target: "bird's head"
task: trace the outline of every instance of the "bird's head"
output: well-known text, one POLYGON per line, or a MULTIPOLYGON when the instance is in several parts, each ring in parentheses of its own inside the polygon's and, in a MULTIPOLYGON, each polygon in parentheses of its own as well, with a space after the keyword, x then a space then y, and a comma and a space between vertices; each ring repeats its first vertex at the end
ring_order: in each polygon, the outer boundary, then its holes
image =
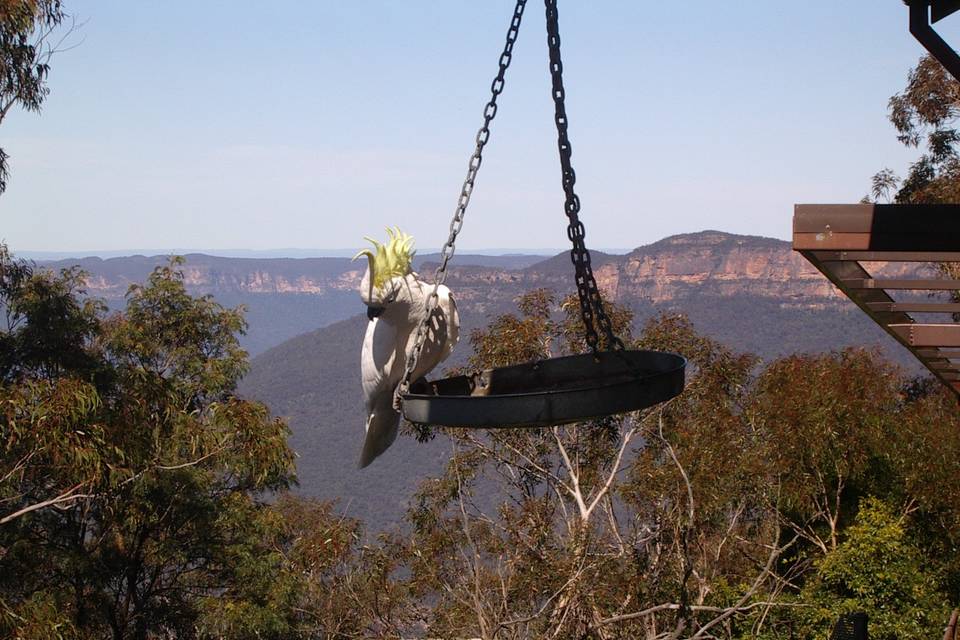
POLYGON ((368 237, 364 238, 373 245, 373 249, 364 249, 354 256, 354 261, 364 255, 368 261, 368 267, 363 277, 360 288, 361 297, 368 308, 368 318, 372 319, 380 315, 387 306, 403 299, 407 276, 412 275, 412 260, 415 253, 412 237, 404 233, 398 228, 393 229, 387 228, 388 239, 386 243, 381 243, 368 237))

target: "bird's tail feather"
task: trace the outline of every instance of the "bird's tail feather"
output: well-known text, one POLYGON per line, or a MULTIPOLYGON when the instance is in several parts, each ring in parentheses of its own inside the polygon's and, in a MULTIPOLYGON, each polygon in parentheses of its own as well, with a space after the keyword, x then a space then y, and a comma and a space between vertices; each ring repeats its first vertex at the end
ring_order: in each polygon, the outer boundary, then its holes
POLYGON ((395 440, 397 436, 400 417, 400 413, 396 412, 392 407, 377 407, 368 416, 366 427, 366 433, 359 463, 359 468, 365 468, 387 449, 395 440))

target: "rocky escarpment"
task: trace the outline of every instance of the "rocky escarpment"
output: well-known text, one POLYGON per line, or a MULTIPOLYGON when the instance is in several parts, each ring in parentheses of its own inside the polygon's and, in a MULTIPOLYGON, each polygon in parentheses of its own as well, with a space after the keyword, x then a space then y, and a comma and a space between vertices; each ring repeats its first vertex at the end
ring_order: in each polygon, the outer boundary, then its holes
MULTIPOLYGON (((331 291, 353 289, 358 265, 345 258, 261 259, 215 257, 202 254, 187 254, 179 267, 188 289, 195 294, 297 294, 320 295, 331 291)), ((111 299, 123 297, 131 284, 142 283, 153 269, 169 263, 169 256, 131 256, 110 259, 90 258, 43 263, 52 268, 63 268, 77 266, 87 273, 86 288, 91 295, 111 299)))
MULTIPOLYGON (((711 231, 673 236, 620 256, 592 252, 592 263, 599 286, 612 298, 619 301, 645 300, 655 304, 668 303, 693 295, 732 296, 748 295, 776 299, 784 303, 817 306, 842 299, 831 284, 785 241, 711 231)), ((362 266, 345 258, 269 259, 223 258, 191 253, 182 266, 185 282, 192 293, 220 295, 227 294, 317 295, 353 291, 362 274, 362 266)), ((573 266, 565 252, 520 269, 505 260, 500 264, 479 256, 458 256, 451 265, 447 281, 465 304, 485 305, 514 297, 519 291, 542 286, 562 291, 571 290, 573 266)), ((89 274, 86 287, 91 294, 110 299, 122 297, 132 283, 142 282, 153 268, 167 262, 166 256, 93 259, 74 261, 89 274)), ((422 273, 430 274, 437 265, 428 259, 417 266, 422 273)), ((880 270, 891 276, 903 267, 889 265, 880 270)), ((61 261, 50 265, 60 267, 74 262, 61 261)))
MULTIPOLYGON (((231 295, 242 294, 278 294, 323 295, 332 292, 354 292, 362 275, 366 262, 355 262, 347 258, 237 258, 219 257, 202 254, 186 254, 178 268, 183 274, 184 283, 193 294, 231 295)), ((89 258, 42 262, 42 266, 54 269, 78 267, 86 273, 86 290, 92 295, 108 299, 123 298, 131 284, 143 283, 154 268, 168 264, 170 256, 131 256, 108 259, 89 258)), ((494 282, 509 283, 521 279, 516 273, 519 269, 543 260, 542 256, 521 255, 511 256, 458 255, 458 272, 462 280, 480 284, 494 282)), ((437 264, 430 261, 435 257, 428 255, 415 260, 416 269, 431 274, 437 264)))
POLYGON ((644 298, 665 302, 690 295, 694 290, 720 296, 736 296, 746 294, 779 299, 783 301, 807 299, 812 303, 837 298, 836 289, 807 260, 792 250, 789 243, 772 239, 733 235, 710 231, 702 233, 671 237, 649 246, 636 249, 619 262, 603 265, 597 279, 619 299, 644 298))
MULTIPOLYGON (((777 301, 784 305, 818 308, 831 304, 844 304, 844 298, 829 281, 785 241, 767 238, 737 235, 714 231, 673 236, 637 249, 626 255, 614 255, 592 252, 592 263, 598 286, 611 298, 621 302, 644 301, 659 305, 682 301, 690 296, 759 297, 777 301)), ((571 290, 573 268, 568 255, 564 253, 515 273, 468 267, 453 267, 447 281, 465 299, 489 299, 498 288, 504 295, 516 288, 545 287, 562 291, 571 290)), ((904 265, 875 265, 878 273, 890 276, 904 273, 904 265)))

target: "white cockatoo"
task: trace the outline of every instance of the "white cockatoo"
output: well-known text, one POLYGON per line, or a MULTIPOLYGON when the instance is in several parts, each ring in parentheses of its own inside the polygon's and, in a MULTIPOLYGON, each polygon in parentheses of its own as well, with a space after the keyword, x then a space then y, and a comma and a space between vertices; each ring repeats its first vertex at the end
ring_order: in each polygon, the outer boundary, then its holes
MULTIPOLYGON (((434 285, 422 281, 412 269, 413 238, 397 229, 387 229, 389 240, 384 244, 365 237, 374 247, 358 252, 354 259, 365 255, 369 264, 360 284, 360 295, 367 308, 368 323, 361 351, 361 376, 367 416, 365 428, 365 438, 359 464, 361 468, 366 467, 393 443, 397 434, 400 416, 393 406, 394 393, 403 378, 408 354, 413 347, 418 327, 424 319, 427 301, 434 285)), ((448 356, 458 340, 459 320, 456 305, 448 287, 441 285, 438 290, 438 303, 431 320, 424 345, 411 378, 411 383, 424 376, 448 356)))

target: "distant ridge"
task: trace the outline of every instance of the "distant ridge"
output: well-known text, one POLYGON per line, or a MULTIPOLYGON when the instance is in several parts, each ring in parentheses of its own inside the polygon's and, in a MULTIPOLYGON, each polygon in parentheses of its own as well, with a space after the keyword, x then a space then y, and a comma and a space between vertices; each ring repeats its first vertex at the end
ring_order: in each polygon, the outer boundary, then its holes
POLYGON ((698 232, 668 236, 650 244, 639 246, 628 253, 632 254, 662 250, 663 248, 687 245, 711 245, 719 247, 744 246, 777 248, 791 250, 791 243, 787 241, 769 237, 737 234, 716 230, 705 230, 698 232))
MULTIPOLYGON (((169 249, 92 250, 88 251, 51 251, 37 250, 13 251, 17 256, 32 260, 55 261, 88 258, 118 258, 134 256, 144 256, 149 257, 179 255, 204 255, 213 257, 251 259, 264 259, 287 258, 295 259, 310 258, 350 258, 356 254, 360 247, 353 248, 323 249, 308 249, 286 248, 261 250, 243 249, 231 249, 221 250, 192 248, 169 249)), ((461 249, 464 255, 483 256, 548 256, 557 253, 561 249, 551 248, 507 248, 501 249, 461 249)), ((425 248, 421 250, 427 254, 439 254, 439 248, 425 248)), ((614 253, 626 253, 630 249, 610 250, 614 253)))

